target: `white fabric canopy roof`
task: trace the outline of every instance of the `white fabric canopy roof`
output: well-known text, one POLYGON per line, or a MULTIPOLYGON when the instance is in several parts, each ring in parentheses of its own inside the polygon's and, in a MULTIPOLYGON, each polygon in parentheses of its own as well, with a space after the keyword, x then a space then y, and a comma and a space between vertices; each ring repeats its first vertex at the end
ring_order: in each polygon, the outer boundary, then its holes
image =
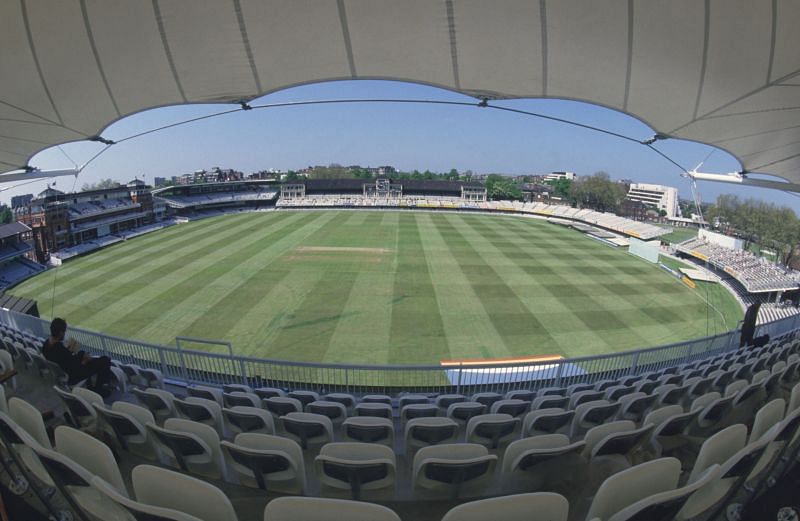
POLYGON ((235 102, 304 83, 353 78, 396 79, 444 87, 480 98, 573 98, 606 106, 637 116, 661 134, 708 143, 732 152, 748 171, 769 173, 800 184, 800 2, 789 0, 537 0, 151 0, 7 0, 0 3, 0 171, 24 166, 32 155, 50 146, 100 134, 107 125, 129 114, 157 106, 186 103, 235 102))

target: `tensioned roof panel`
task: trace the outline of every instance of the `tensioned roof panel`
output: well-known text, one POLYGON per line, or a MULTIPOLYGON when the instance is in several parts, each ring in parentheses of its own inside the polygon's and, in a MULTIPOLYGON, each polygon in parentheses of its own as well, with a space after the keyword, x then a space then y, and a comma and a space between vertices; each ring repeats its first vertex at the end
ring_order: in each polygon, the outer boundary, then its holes
POLYGON ((234 103, 300 84, 340 79, 382 78, 436 85, 476 97, 507 98, 549 97, 578 99, 624 111, 648 123, 658 134, 716 144, 737 156, 746 170, 772 174, 800 184, 800 6, 793 0, 674 0, 665 3, 639 0, 505 0, 497 3, 478 0, 232 0, 224 2, 213 0, 14 0, 0 3, 0 171, 24 166, 32 155, 48 146, 98 135, 111 123, 127 115, 154 107, 183 103, 234 103))

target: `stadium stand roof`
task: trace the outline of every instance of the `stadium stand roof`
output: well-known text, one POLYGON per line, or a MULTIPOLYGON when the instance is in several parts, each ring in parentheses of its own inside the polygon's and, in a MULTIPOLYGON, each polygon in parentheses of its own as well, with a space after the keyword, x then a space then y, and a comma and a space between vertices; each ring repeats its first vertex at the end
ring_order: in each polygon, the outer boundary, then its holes
POLYGON ((633 115, 651 126, 658 134, 703 142, 728 150, 740 160, 745 171, 769 173, 800 184, 800 33, 800 4, 791 1, 707 2, 680 0, 669 2, 570 1, 556 2, 506 1, 500 8, 493 2, 368 2, 353 0, 334 2, 289 2, 246 0, 225 3, 193 0, 138 2, 57 2, 25 1, 0 3, 0 49, 0 170, 23 168, 34 154, 54 144, 97 138, 111 122, 148 108, 185 103, 237 103, 292 86, 339 79, 394 79, 442 87, 482 99, 553 97, 588 101, 633 115))
POLYGON ((0 239, 16 236, 17 234, 26 232, 31 230, 28 226, 22 223, 18 222, 14 222, 8 224, 0 225, 0 239))

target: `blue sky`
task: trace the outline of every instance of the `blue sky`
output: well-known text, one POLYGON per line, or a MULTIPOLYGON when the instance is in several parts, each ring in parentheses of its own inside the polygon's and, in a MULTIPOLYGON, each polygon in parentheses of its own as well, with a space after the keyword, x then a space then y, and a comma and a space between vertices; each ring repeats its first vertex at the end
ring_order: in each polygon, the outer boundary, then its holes
MULTIPOLYGON (((215 166, 228 167, 248 172, 271 168, 286 170, 333 163, 369 166, 392 165, 403 170, 471 170, 478 173, 532 174, 567 170, 584 176, 602 170, 614 177, 677 186, 683 198, 691 197, 689 181, 681 177, 679 169, 643 146, 592 131, 537 118, 474 107, 409 104, 368 103, 278 108, 240 112, 169 129, 113 146, 75 177, 58 178, 56 188, 66 191, 108 177, 124 182, 137 176, 152 184, 153 177, 168 177, 215 166)), ((475 102, 472 98, 436 88, 403 83, 379 81, 347 81, 304 86, 264 96, 252 104, 304 100, 377 98, 427 99, 475 102)), ((491 102, 498 105, 538 112, 611 130, 638 139, 647 139, 654 131, 628 115, 588 104, 561 100, 515 100, 491 102)), ((117 140, 132 134, 171 123, 227 109, 229 105, 193 105, 155 109, 125 118, 102 132, 104 137, 117 140)), ((700 144, 671 140, 656 145, 679 163, 689 168, 704 160, 703 171, 724 173, 740 169, 737 161, 727 153, 700 144)), ((70 168, 72 160, 81 165, 103 147, 95 143, 72 143, 37 154, 30 163, 43 169, 70 168)), ((748 189, 705 181, 698 184, 703 200, 712 201, 722 192, 755 197, 791 207, 800 214, 800 198, 776 190, 748 189)), ((12 195, 42 191, 47 181, 41 181, 9 189, 9 185, 0 186, 0 201, 9 202, 12 195)))

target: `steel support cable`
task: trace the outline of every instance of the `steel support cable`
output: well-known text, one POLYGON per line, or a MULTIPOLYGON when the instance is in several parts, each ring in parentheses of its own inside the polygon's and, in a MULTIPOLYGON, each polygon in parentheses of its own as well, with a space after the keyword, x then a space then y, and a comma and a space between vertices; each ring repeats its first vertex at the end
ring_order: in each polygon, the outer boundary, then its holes
POLYGON ((653 138, 646 140, 642 140, 600 127, 582 123, 572 120, 535 112, 503 106, 491 105, 485 99, 477 102, 418 99, 388 98, 371 99, 365 98, 356 99, 330 99, 280 102, 251 105, 244 102, 239 102, 242 107, 221 111, 176 122, 129 135, 115 141, 105 140, 99 140, 106 143, 105 147, 81 166, 79 171, 81 171, 114 144, 118 144, 164 130, 192 123, 248 110, 321 105, 377 103, 388 104, 408 104, 458 106, 485 108, 502 111, 564 124, 600 133, 630 142, 646 146, 686 174, 687 169, 675 161, 668 155, 653 146, 654 141, 667 138, 658 134, 653 138))

